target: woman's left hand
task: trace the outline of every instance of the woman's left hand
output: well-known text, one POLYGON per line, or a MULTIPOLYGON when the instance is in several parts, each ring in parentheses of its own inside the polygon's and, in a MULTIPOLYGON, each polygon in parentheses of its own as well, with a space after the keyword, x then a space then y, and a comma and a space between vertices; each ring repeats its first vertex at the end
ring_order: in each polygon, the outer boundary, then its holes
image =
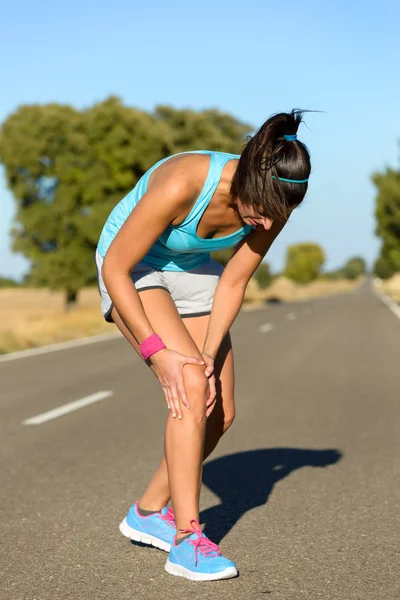
POLYGON ((209 380, 209 390, 210 388, 209 396, 206 403, 207 410, 206 411, 206 417, 208 417, 214 409, 216 400, 216 381, 214 373, 214 359, 207 354, 203 353, 202 357, 205 363, 206 367, 205 373, 209 380))

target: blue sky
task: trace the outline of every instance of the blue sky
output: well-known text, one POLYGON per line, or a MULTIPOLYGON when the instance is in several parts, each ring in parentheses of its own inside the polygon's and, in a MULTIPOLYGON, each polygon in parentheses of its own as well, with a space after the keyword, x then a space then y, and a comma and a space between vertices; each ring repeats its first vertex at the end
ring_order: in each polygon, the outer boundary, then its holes
MULTIPOLYGON (((287 244, 314 240, 325 248, 328 268, 335 268, 355 254, 364 256, 371 264, 379 249, 379 241, 374 235, 374 189, 369 178, 372 171, 399 165, 400 112, 399 39, 400 5, 397 0, 318 2, 314 0, 263 0, 204 0, 195 4, 181 0, 144 2, 91 0, 62 2, 15 0, 3 5, 0 14, 0 80, 3 84, 0 96, 0 121, 22 104, 56 102, 85 107, 112 94, 119 95, 126 104, 149 110, 160 103, 197 109, 217 107, 259 127, 270 114, 298 107, 325 111, 308 115, 298 134, 311 150, 313 170, 306 201, 293 217, 267 256, 274 269, 282 268, 287 244)), ((25 259, 11 252, 9 234, 14 212, 13 201, 2 176, 0 182, 0 274, 18 277, 28 268, 25 259)))

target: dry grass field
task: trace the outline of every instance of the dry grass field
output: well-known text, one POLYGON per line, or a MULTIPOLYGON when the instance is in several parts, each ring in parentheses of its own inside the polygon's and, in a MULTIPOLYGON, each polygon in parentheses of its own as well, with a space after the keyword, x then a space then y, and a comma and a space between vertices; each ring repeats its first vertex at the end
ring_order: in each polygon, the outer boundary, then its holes
POLYGON ((99 294, 96 287, 82 290, 77 307, 67 313, 64 311, 63 294, 56 292, 51 292, 45 289, 11 288, 0 290, 0 353, 2 353, 44 345, 113 331, 113 326, 105 322, 101 315, 99 308, 99 294))
POLYGON ((269 287, 263 290, 259 289, 255 281, 251 281, 248 287, 246 295, 246 299, 250 306, 257 305, 263 305, 267 299, 278 299, 281 301, 300 301, 308 299, 328 296, 334 294, 343 293, 351 291, 361 283, 362 279, 354 281, 342 280, 336 281, 320 280, 304 285, 299 285, 288 279, 282 276, 275 279, 269 287))
POLYGON ((400 273, 398 273, 391 278, 383 282, 380 289, 395 300, 395 302, 400 303, 400 273))
MULTIPOLYGON (((0 354, 103 333, 115 332, 114 326, 105 322, 100 313, 100 299, 97 288, 88 288, 81 291, 77 307, 67 313, 64 311, 63 296, 60 292, 51 292, 45 289, 12 288, 0 290, 0 354)), ((276 297, 283 301, 318 297, 351 290, 359 284, 346 281, 332 282, 320 281, 304 286, 299 286, 280 276, 267 290, 260 290, 255 281, 251 281, 247 289, 245 309, 263 305, 267 298, 276 297)))

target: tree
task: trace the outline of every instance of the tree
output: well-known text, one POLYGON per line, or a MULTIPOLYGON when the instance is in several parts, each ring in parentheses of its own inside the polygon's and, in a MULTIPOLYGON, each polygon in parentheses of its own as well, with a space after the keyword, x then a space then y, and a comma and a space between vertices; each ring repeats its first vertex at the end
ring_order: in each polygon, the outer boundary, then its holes
POLYGON ((93 244, 96 245, 101 230, 109 214, 116 204, 132 189, 147 170, 156 162, 174 152, 173 133, 166 124, 158 121, 156 117, 138 109, 124 106, 118 98, 113 96, 84 111, 83 116, 90 159, 83 175, 81 184, 85 205, 90 207, 90 214, 85 215, 81 222, 82 227, 90 228, 90 236, 93 244))
POLYGON ((217 150, 230 153, 240 153, 244 139, 252 130, 251 126, 241 122, 230 115, 214 109, 198 112, 188 109, 179 110, 169 106, 160 105, 156 107, 154 115, 157 120, 167 125, 171 132, 175 152, 183 152, 189 150, 217 150))
POLYGON ((390 168, 386 168, 385 172, 373 174, 372 180, 377 189, 376 206, 375 215, 377 220, 376 233, 383 241, 380 257, 382 260, 378 265, 378 269, 382 269, 386 272, 393 271, 391 272, 400 271, 400 172, 390 168))
POLYGON ((23 254, 32 261, 32 280, 36 285, 47 284, 54 288, 64 287, 68 301, 73 300, 77 290, 87 279, 87 252, 82 254, 81 249, 86 248, 87 240, 76 222, 78 214, 84 207, 76 196, 75 189, 81 178, 87 163, 87 148, 83 121, 79 112, 68 106, 52 104, 45 106, 22 106, 3 123, 0 140, 0 156, 6 170, 7 181, 17 203, 16 224, 12 231, 14 250, 23 254))
POLYGON ((21 284, 12 278, 0 276, 0 288, 6 288, 17 287, 21 284))
POLYGON ((322 249, 318 244, 312 243, 303 243, 295 245, 289 246, 287 250, 286 263, 284 274, 287 277, 298 283, 304 284, 314 280, 319 276, 321 268, 325 261, 324 253, 322 249))
POLYGON ((385 280, 391 278, 395 274, 395 270, 392 265, 392 264, 386 257, 381 255, 375 262, 373 270, 374 274, 381 279, 385 280))
POLYGON ((13 249, 31 260, 32 268, 29 279, 33 285, 44 285, 65 291, 67 306, 75 301, 80 288, 93 282, 95 275, 93 256, 101 230, 111 210, 135 185, 141 176, 157 161, 177 151, 200 148, 238 152, 243 136, 250 131, 250 127, 216 110, 199 112, 159 106, 153 114, 125 106, 114 96, 81 112, 69 106, 55 104, 22 106, 4 122, 0 135, 0 159, 5 166, 7 181, 17 203, 16 223, 13 229, 13 249))
POLYGON ((366 273, 366 264, 364 259, 359 257, 355 257, 348 260, 343 269, 344 277, 348 279, 353 280, 362 275, 366 273))
POLYGON ((260 288, 263 289, 267 287, 271 284, 272 277, 269 266, 267 263, 262 262, 256 270, 254 276, 260 288))

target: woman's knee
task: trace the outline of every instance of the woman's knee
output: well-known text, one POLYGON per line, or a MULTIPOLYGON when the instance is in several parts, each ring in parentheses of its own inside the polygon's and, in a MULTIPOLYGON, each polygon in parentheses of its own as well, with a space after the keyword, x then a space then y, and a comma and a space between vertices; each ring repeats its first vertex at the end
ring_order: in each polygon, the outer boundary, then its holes
POLYGON ((187 364, 183 369, 184 385, 186 396, 191 407, 189 413, 197 419, 204 419, 206 412, 206 403, 209 392, 209 383, 204 371, 204 367, 187 364))
POLYGON ((209 384, 208 383, 208 379, 205 374, 205 367, 196 365, 186 364, 183 368, 183 376, 185 389, 186 393, 191 395, 204 397, 208 391, 209 384))

